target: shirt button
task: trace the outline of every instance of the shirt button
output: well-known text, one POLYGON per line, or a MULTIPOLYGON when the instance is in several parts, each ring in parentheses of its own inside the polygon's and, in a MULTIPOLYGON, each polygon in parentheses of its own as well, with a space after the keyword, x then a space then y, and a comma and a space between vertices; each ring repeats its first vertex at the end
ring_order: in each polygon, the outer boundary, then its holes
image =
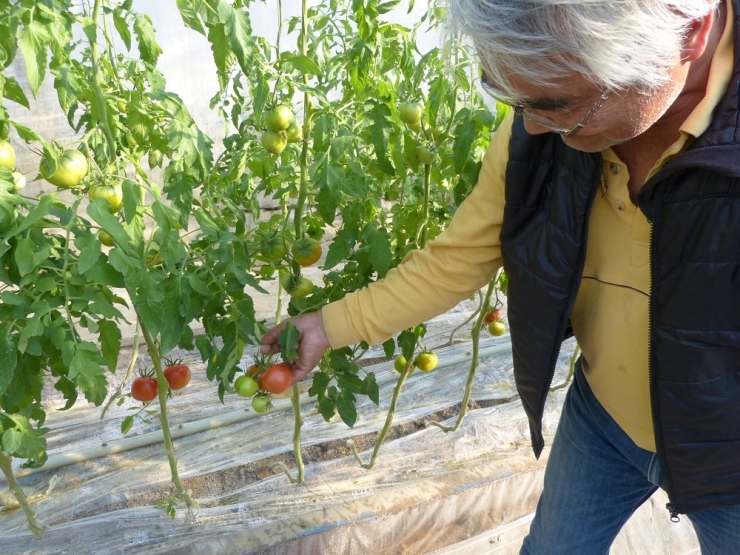
POLYGON ((610 165, 610 169, 611 173, 616 174, 618 174, 620 171, 620 165, 615 163, 611 163, 610 165))
POLYGON ((619 201, 616 201, 615 205, 618 210, 623 211, 625 210, 625 206, 623 202, 619 201))

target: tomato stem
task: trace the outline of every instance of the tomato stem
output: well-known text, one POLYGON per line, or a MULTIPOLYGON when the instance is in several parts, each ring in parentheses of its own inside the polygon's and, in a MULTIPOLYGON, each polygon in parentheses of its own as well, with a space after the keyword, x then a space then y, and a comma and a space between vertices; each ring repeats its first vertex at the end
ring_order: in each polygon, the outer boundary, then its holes
POLYGON ((164 375, 161 364, 160 351, 146 326, 141 323, 141 329, 147 345, 148 351, 153 363, 158 383, 158 394, 160 406, 160 412, 159 416, 162 429, 164 444, 170 467, 172 482, 175 486, 180 497, 186 504, 188 508, 192 508, 195 504, 190 495, 190 492, 185 490, 180 480, 177 465, 174 447, 169 426, 167 408, 167 395, 169 388, 168 383, 164 375))
POLYGON ((15 477, 12 467, 12 457, 3 451, 0 451, 0 469, 6 477, 9 489, 18 502, 26 517, 28 522, 28 529, 33 533, 36 538, 41 539, 44 533, 45 525, 42 521, 37 518, 36 514, 31 507, 23 490, 18 483, 15 477))
POLYGON ((485 317, 488 310, 493 292, 495 290, 501 271, 500 269, 491 281, 490 279, 480 313, 472 331, 472 358, 468 377, 462 401, 459 415, 454 425, 450 426, 445 426, 435 421, 426 421, 426 426, 435 426, 439 428, 444 432, 457 431, 461 425, 467 413, 469 400, 472 392, 472 388, 475 375, 479 362, 479 343, 481 330, 485 323, 485 317))
POLYGON ((398 382, 394 388, 391 403, 387 414, 385 423, 378 436, 375 443, 372 455, 368 463, 364 463, 358 452, 355 444, 353 440, 348 440, 347 444, 352 451, 354 457, 359 463, 362 468, 369 469, 373 467, 380 448, 391 426, 397 402, 406 379, 413 372, 413 365, 414 357, 410 357, 400 375, 398 382))
POLYGON ((305 477, 305 466, 302 459, 301 444, 301 429, 304 422, 302 418, 300 399, 300 393, 298 384, 294 384, 292 388, 291 400, 295 418, 294 423, 294 430, 293 441, 296 464, 298 472, 297 477, 294 478, 285 464, 281 462, 274 463, 270 467, 271 470, 278 468, 282 469, 289 479, 292 484, 302 484, 305 477))

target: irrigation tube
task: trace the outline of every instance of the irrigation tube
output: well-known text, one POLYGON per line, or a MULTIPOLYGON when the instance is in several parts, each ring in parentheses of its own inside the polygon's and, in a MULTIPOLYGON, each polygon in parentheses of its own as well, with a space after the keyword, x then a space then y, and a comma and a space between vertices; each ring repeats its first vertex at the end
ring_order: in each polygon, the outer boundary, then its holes
MULTIPOLYGON (((14 470, 15 477, 18 478, 55 469, 75 463, 103 457, 163 442, 163 431, 159 430, 134 437, 105 442, 99 446, 51 456, 43 466, 38 468, 19 468, 14 470)), ((208 430, 249 420, 261 416, 250 407, 216 416, 178 425, 171 430, 172 440, 177 439, 208 430)), ((450 367, 472 359, 472 352, 440 359, 437 368, 450 367)), ((512 350, 511 343, 479 349, 479 357, 491 356, 512 350)), ((273 412, 292 409, 291 399, 282 399, 274 402, 273 412)), ((377 380, 379 385, 397 380, 398 374, 388 373, 377 380)), ((304 393, 301 397, 301 406, 316 402, 304 393)), ((417 372, 408 377, 408 381, 414 381, 423 375, 417 372)), ((0 472, 0 483, 5 481, 5 476, 0 472)))

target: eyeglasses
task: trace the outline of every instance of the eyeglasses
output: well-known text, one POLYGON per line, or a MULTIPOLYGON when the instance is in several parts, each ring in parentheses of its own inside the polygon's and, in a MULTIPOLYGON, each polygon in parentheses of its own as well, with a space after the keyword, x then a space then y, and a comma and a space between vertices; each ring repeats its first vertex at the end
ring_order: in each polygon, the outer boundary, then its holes
POLYGON ((567 137, 575 135, 580 129, 584 127, 599 109, 603 103, 610 95, 612 91, 608 88, 604 90, 599 98, 582 120, 570 128, 564 127, 547 117, 527 112, 525 105, 510 97, 494 87, 486 78, 485 75, 481 75, 481 85, 484 91, 497 101, 512 107, 517 115, 523 116, 538 125, 567 137))

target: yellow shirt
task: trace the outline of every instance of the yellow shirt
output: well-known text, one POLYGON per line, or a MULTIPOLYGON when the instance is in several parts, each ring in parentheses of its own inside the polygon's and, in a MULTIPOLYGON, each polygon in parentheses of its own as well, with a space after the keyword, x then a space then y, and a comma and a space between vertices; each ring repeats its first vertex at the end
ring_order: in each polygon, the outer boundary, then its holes
MULTIPOLYGON (((606 185, 602 194, 597 194, 590 216, 586 260, 580 288, 571 316, 574 331, 583 353, 583 368, 590 385, 599 401, 636 444, 648 450, 655 450, 649 394, 647 349, 648 327, 647 313, 650 277, 649 254, 650 226, 642 212, 630 201, 627 185, 629 177, 626 167, 610 148, 603 152, 606 185)), ((493 137, 483 162, 477 185, 456 212, 448 228, 423 250, 412 252, 382 280, 322 308, 323 321, 332 347, 337 348, 364 340, 372 344, 385 340, 396 332, 445 312, 483 286, 502 264, 499 237, 503 217, 505 173, 513 115, 509 115, 493 137)), ((728 86, 733 66, 733 20, 731 3, 727 1, 727 24, 713 57, 705 98, 699 103, 681 127, 681 136, 663 155, 648 174, 647 180, 673 157, 687 148, 692 140, 707 129, 714 109, 728 86)))

